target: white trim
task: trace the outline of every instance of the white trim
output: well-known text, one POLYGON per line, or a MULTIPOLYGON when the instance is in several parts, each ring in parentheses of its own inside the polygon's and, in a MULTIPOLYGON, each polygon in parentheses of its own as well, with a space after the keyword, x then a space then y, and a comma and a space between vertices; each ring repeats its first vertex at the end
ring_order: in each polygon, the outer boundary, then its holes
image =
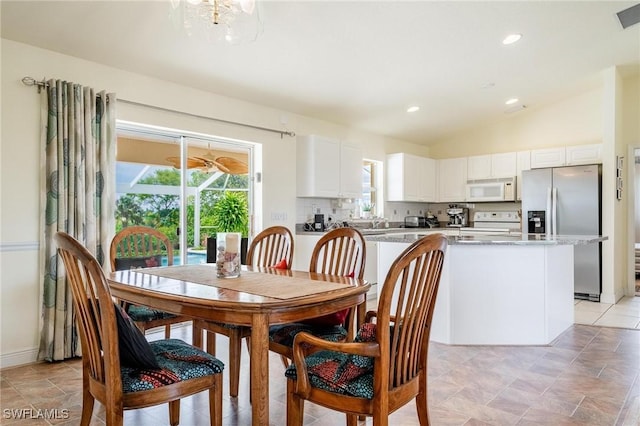
POLYGON ((25 242, 0 242, 0 252, 32 251, 39 250, 39 241, 27 241, 25 242))
POLYGON ((0 355, 0 369, 28 364, 31 364, 37 362, 38 348, 32 348, 24 350, 0 355))

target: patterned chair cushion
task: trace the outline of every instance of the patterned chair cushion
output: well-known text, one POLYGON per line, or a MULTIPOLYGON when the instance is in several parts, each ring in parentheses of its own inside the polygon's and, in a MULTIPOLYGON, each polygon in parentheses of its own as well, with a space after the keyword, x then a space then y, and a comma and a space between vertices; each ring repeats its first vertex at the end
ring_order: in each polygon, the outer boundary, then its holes
POLYGON ((179 339, 166 339, 149 343, 160 367, 160 370, 146 369, 138 369, 127 367, 122 367, 121 374, 123 385, 123 392, 127 393, 148 390, 168 385, 185 380, 209 375, 222 373, 224 366, 222 362, 213 356, 179 339))
MULTIPOLYGON (((331 392, 362 398, 373 399, 373 370, 374 358, 325 350, 316 352, 306 357, 307 367, 311 386, 331 392)), ((365 323, 360 329, 355 339, 356 342, 375 341, 375 323, 365 323)), ((297 376, 295 364, 292 363, 286 370, 285 375, 288 379, 296 380, 297 376)))
POLYGON ((162 319, 175 318, 176 315, 161 311, 157 310, 144 306, 132 305, 127 306, 127 313, 131 318, 133 320, 137 322, 147 322, 155 320, 162 319))
POLYGON ((298 333, 305 331, 325 340, 336 342, 345 340, 347 336, 347 330, 341 325, 315 325, 304 323, 290 323, 288 324, 271 326, 269 332, 269 337, 270 341, 289 347, 293 347, 293 340, 298 333))
POLYGON ((152 255, 154 256, 136 257, 124 257, 115 259, 115 270, 126 270, 142 268, 153 267, 161 266, 162 262, 162 255, 152 255))

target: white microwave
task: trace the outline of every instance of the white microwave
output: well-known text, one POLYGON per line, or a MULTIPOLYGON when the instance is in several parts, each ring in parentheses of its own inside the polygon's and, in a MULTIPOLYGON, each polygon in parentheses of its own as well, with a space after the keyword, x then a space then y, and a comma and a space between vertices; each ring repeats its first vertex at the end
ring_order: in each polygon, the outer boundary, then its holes
POLYGON ((511 177, 509 178, 493 179, 471 180, 467 181, 466 190, 466 201, 470 202, 515 201, 516 197, 516 177, 511 177))

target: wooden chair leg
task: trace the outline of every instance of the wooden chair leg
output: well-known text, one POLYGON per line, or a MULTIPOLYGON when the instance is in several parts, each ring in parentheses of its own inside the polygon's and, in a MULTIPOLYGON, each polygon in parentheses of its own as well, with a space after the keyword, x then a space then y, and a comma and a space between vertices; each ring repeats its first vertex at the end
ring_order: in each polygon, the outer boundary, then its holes
POLYGON ((207 346, 207 352, 210 354, 215 356, 216 350, 216 333, 215 333, 208 331, 207 334, 206 344, 207 346))
POLYGON ((89 391, 89 386, 83 386, 82 404, 82 408, 80 424, 82 426, 89 426, 91 422, 91 419, 93 411, 95 399, 94 398, 89 391))
POLYGON ((241 349, 242 341, 240 333, 240 329, 236 328, 237 329, 231 329, 229 335, 229 353, 230 387, 230 397, 237 397, 238 395, 239 381, 240 369, 241 349))
POLYGON ((176 399, 178 400, 170 401, 169 404, 169 411, 170 425, 172 426, 176 426, 179 424, 180 414, 180 399, 176 399))
POLYGON ((218 374, 215 379, 215 384, 214 388, 209 390, 209 400, 210 422, 211 426, 222 426, 222 386, 223 388, 222 379, 222 374, 218 374))
POLYGON ((422 393, 418 393, 416 397, 416 405, 419 421, 421 425, 430 425, 428 406, 427 395, 422 393))
POLYGON ((203 331, 199 326, 197 326, 195 321, 193 321, 192 324, 192 345, 200 349, 204 349, 203 345, 203 341, 202 337, 203 331))
POLYGON ((359 419, 365 421, 366 421, 366 416, 360 416, 352 414, 346 414, 346 426, 357 426, 358 422, 359 419))
POLYGON ((169 339, 170 338, 171 330, 170 324, 166 324, 165 327, 165 339, 169 339))
POLYGON ((287 426, 302 426, 303 422, 304 412, 304 400, 296 395, 294 391, 296 385, 294 380, 287 379, 287 408, 286 421, 287 426))

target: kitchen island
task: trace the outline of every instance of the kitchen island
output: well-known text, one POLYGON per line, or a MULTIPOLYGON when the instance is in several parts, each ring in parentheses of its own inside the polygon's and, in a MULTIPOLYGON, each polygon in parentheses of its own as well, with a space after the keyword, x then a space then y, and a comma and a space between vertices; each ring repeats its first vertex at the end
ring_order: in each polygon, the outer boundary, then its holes
MULTIPOLYGON (((608 238, 599 236, 552 236, 536 234, 513 234, 451 233, 447 231, 449 241, 434 313, 431 334, 431 340, 447 344, 488 345, 542 345, 551 343, 556 337, 572 325, 574 321, 574 276, 573 249, 576 244, 596 244, 608 238)), ((438 230, 420 232, 400 233, 366 236, 367 241, 377 241, 378 277, 378 295, 382 288, 386 274, 392 262, 406 247, 417 239, 438 230)))

